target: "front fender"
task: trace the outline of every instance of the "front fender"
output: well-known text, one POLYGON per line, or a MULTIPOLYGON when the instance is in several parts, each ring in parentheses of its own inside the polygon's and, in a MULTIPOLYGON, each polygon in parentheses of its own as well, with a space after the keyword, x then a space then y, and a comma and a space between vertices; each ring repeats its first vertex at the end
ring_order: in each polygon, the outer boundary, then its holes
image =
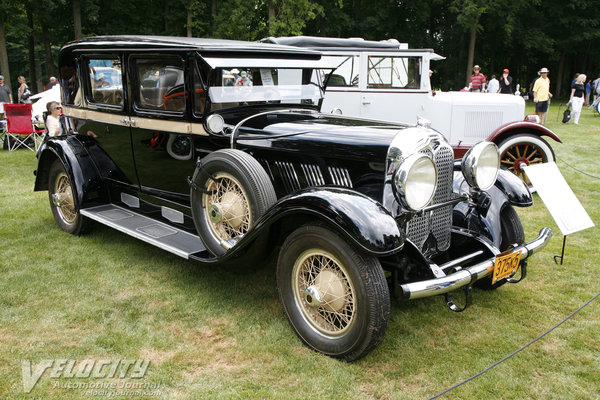
POLYGON ((514 121, 501 126, 494 131, 490 135, 486 140, 498 144, 510 136, 514 135, 516 132, 533 134, 539 136, 547 136, 560 143, 563 141, 552 131, 543 125, 527 121, 514 121))
POLYGON ((501 233, 500 213, 505 204, 509 203, 507 196, 497 187, 494 186, 486 192, 491 196, 491 203, 484 216, 478 211, 476 206, 469 202, 462 202, 456 205, 453 210, 453 226, 455 226, 477 232, 488 238, 498 248, 500 247, 502 238, 501 233))
POLYGON ((265 220, 275 220, 295 214, 304 214, 327 223, 343 236, 362 250, 370 254, 380 256, 392 254, 402 249, 405 238, 404 234, 393 217, 382 205, 370 198, 358 192, 348 189, 331 187, 308 188, 282 199, 272 207, 265 216, 265 220))
MULTIPOLYGON (((281 199, 275 204, 259 219, 254 227, 242 238, 240 242, 224 255, 221 259, 227 259, 233 257, 255 240, 270 231, 271 228, 278 228, 276 232, 290 232, 306 222, 319 222, 324 223, 365 253, 376 256, 391 255, 403 249, 405 235, 392 216, 381 204, 362 194, 349 189, 333 187, 306 188, 281 199), (290 222, 296 225, 290 226, 290 222)), ((278 240, 282 241, 284 237, 279 237, 278 240)), ((270 247, 275 244, 269 243, 270 247)))
POLYGON ((528 207, 533 205, 533 199, 530 190, 523 180, 508 170, 500 169, 495 183, 495 187, 502 191, 507 197, 510 203, 511 204, 520 207, 528 207))

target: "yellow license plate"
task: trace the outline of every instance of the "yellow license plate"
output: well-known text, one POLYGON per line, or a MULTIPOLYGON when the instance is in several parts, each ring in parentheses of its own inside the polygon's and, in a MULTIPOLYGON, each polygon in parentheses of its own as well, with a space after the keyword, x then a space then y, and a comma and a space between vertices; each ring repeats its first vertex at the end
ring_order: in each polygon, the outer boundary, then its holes
POLYGON ((492 281, 492 283, 496 283, 501 280, 511 276, 515 274, 518 269, 520 264, 521 256, 522 250, 513 253, 505 254, 501 254, 497 256, 495 260, 492 281))

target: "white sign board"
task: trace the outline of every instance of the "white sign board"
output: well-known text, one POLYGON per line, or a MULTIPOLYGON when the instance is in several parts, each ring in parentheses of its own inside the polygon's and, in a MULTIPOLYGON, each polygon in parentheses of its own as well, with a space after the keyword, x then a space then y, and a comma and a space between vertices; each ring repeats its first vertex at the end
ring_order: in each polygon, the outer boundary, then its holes
POLYGON ((590 228, 595 226, 593 222, 567 183, 554 162, 531 165, 524 167, 524 170, 564 236, 575 232, 590 228))

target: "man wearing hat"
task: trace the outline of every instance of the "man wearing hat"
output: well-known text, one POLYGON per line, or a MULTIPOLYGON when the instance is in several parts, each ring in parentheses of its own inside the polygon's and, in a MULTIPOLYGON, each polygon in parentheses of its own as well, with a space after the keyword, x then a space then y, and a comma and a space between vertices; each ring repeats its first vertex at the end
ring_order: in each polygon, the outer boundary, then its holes
POLYGON ((474 92, 481 92, 485 88, 485 84, 487 79, 485 75, 480 72, 481 69, 479 65, 475 65, 473 68, 474 73, 471 75, 470 80, 469 87, 469 91, 474 92))
POLYGON ((0 113, 4 113, 4 109, 3 104, 6 103, 12 103, 13 101, 12 97, 12 93, 9 85, 6 85, 4 81, 4 76, 0 75, 0 113))
POLYGON ((545 67, 540 70, 540 78, 536 80, 532 91, 534 98, 534 102, 536 105, 536 115, 538 115, 542 124, 545 124, 546 116, 547 110, 548 112, 549 100, 553 97, 549 90, 550 86, 550 81, 548 77, 549 70, 545 67))
POLYGON ((513 93, 512 88, 512 81, 513 83, 512 77, 509 76, 509 69, 505 68, 503 72, 502 76, 500 80, 500 93, 505 94, 511 94, 513 93))

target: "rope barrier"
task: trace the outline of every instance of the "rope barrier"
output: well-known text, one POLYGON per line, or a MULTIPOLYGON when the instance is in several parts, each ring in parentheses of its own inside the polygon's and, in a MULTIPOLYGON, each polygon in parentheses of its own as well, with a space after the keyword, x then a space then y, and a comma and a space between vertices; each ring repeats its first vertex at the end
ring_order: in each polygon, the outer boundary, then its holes
POLYGON ((589 300, 576 310, 570 314, 564 319, 559 323, 548 330, 509 355, 491 365, 480 372, 449 388, 437 394, 428 400, 432 400, 437 398, 471 381, 487 372, 503 362, 509 359, 515 355, 522 351, 548 334, 554 330, 567 321, 597 298, 600 297, 600 292, 599 292, 589 300))

